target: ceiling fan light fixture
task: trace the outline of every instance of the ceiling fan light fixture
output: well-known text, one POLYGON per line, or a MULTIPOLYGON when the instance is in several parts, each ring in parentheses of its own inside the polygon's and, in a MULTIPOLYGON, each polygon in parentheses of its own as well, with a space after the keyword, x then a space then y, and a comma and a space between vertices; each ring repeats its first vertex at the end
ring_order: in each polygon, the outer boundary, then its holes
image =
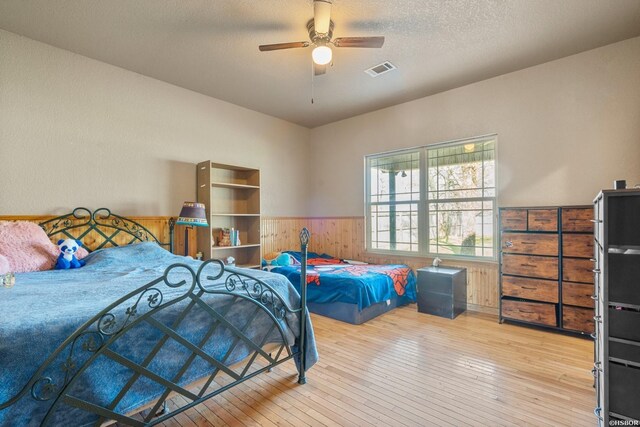
POLYGON ((315 63, 319 65, 325 65, 331 62, 332 58, 332 52, 331 48, 325 45, 319 45, 313 49, 312 54, 312 58, 315 63))

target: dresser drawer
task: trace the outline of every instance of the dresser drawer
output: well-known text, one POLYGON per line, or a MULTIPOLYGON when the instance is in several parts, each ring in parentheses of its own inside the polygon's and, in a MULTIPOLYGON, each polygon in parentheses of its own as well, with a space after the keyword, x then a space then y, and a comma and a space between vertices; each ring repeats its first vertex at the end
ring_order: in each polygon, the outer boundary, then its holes
POLYGON ((527 209, 503 209, 500 213, 500 224, 502 230, 519 231, 527 231, 527 209))
POLYGON ((502 254, 502 273, 504 274, 556 280, 558 279, 558 258, 552 257, 535 256, 511 254, 502 254))
POLYGON ((594 237, 590 234, 563 234, 562 240, 563 256, 568 257, 591 258, 594 256, 594 237))
POLYGON ((594 285, 590 284, 584 284, 563 282, 562 287, 562 294, 563 304, 566 304, 593 309, 595 306, 594 301, 591 297, 595 293, 594 285))
POLYGON ((553 326, 557 326, 556 306, 553 304, 533 302, 516 301, 510 300, 502 300, 502 317, 530 322, 544 325, 553 326))
POLYGON ((594 310, 592 309, 578 307, 564 306, 562 307, 563 313, 563 328, 592 334, 595 330, 594 315, 594 310))
POLYGON ((502 295, 507 296, 553 303, 557 303, 559 299, 558 292, 558 282, 547 280, 525 278, 509 276, 502 276, 502 295))
POLYGON ((502 251, 506 253, 558 256, 558 235, 550 234, 513 233, 506 232, 502 234, 502 251))
POLYGON ((578 232, 593 233, 594 229, 594 223, 591 221, 594 217, 594 209, 590 207, 588 208, 566 208, 562 209, 562 228, 563 232, 578 232))
POLYGON ((557 209, 528 209, 528 225, 527 229, 530 231, 542 231, 553 232, 558 230, 558 213, 557 209))
POLYGON ((589 283, 594 283, 594 275, 593 271, 594 267, 594 263, 588 259, 581 259, 563 258, 563 281, 589 283))

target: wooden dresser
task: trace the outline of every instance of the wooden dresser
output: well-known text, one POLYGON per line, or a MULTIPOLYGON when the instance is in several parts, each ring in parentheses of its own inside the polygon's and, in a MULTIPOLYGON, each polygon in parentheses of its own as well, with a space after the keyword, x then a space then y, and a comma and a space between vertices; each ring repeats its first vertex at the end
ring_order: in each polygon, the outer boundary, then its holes
POLYGON ((586 334, 594 332, 594 302, 592 298, 594 294, 593 261, 593 210, 592 206, 571 206, 567 207, 521 208, 500 208, 501 263, 500 304, 500 321, 507 320, 586 334))

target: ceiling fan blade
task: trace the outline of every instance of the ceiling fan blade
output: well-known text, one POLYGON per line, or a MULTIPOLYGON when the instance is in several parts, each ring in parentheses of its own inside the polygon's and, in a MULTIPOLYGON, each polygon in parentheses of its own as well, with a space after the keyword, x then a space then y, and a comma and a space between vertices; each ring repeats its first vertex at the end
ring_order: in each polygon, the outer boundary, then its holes
POLYGON ((337 47, 344 47, 367 48, 379 48, 383 46, 385 40, 384 36, 377 36, 373 37, 347 37, 337 38, 333 40, 333 44, 337 47))
POLYGON ((269 51, 285 49, 296 48, 303 48, 309 46, 309 42, 295 42, 281 43, 264 45, 260 45, 259 48, 260 51, 269 51))
POLYGON ((314 21, 315 31, 321 34, 325 34, 329 32, 330 22, 330 14, 331 10, 332 0, 314 0, 314 21))
POLYGON ((314 76, 317 76, 326 74, 327 67, 325 63, 325 65, 319 65, 315 63, 314 64, 314 76))

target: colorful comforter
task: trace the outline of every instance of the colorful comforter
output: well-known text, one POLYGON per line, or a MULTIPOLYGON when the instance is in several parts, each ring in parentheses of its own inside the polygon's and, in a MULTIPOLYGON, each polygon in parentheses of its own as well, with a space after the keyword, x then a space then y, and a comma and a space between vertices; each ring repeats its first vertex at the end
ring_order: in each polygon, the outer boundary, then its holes
MULTIPOLYGON (((308 253, 307 285, 307 301, 313 303, 328 303, 337 301, 357 305, 360 311, 372 305, 392 299, 397 297, 399 305, 416 301, 416 278, 411 268, 405 265, 352 265, 325 254, 308 253)), ((286 276, 296 288, 300 291, 300 265, 274 267, 271 271, 286 276)), ((288 251, 295 259, 300 260, 301 256, 299 252, 288 251)))

